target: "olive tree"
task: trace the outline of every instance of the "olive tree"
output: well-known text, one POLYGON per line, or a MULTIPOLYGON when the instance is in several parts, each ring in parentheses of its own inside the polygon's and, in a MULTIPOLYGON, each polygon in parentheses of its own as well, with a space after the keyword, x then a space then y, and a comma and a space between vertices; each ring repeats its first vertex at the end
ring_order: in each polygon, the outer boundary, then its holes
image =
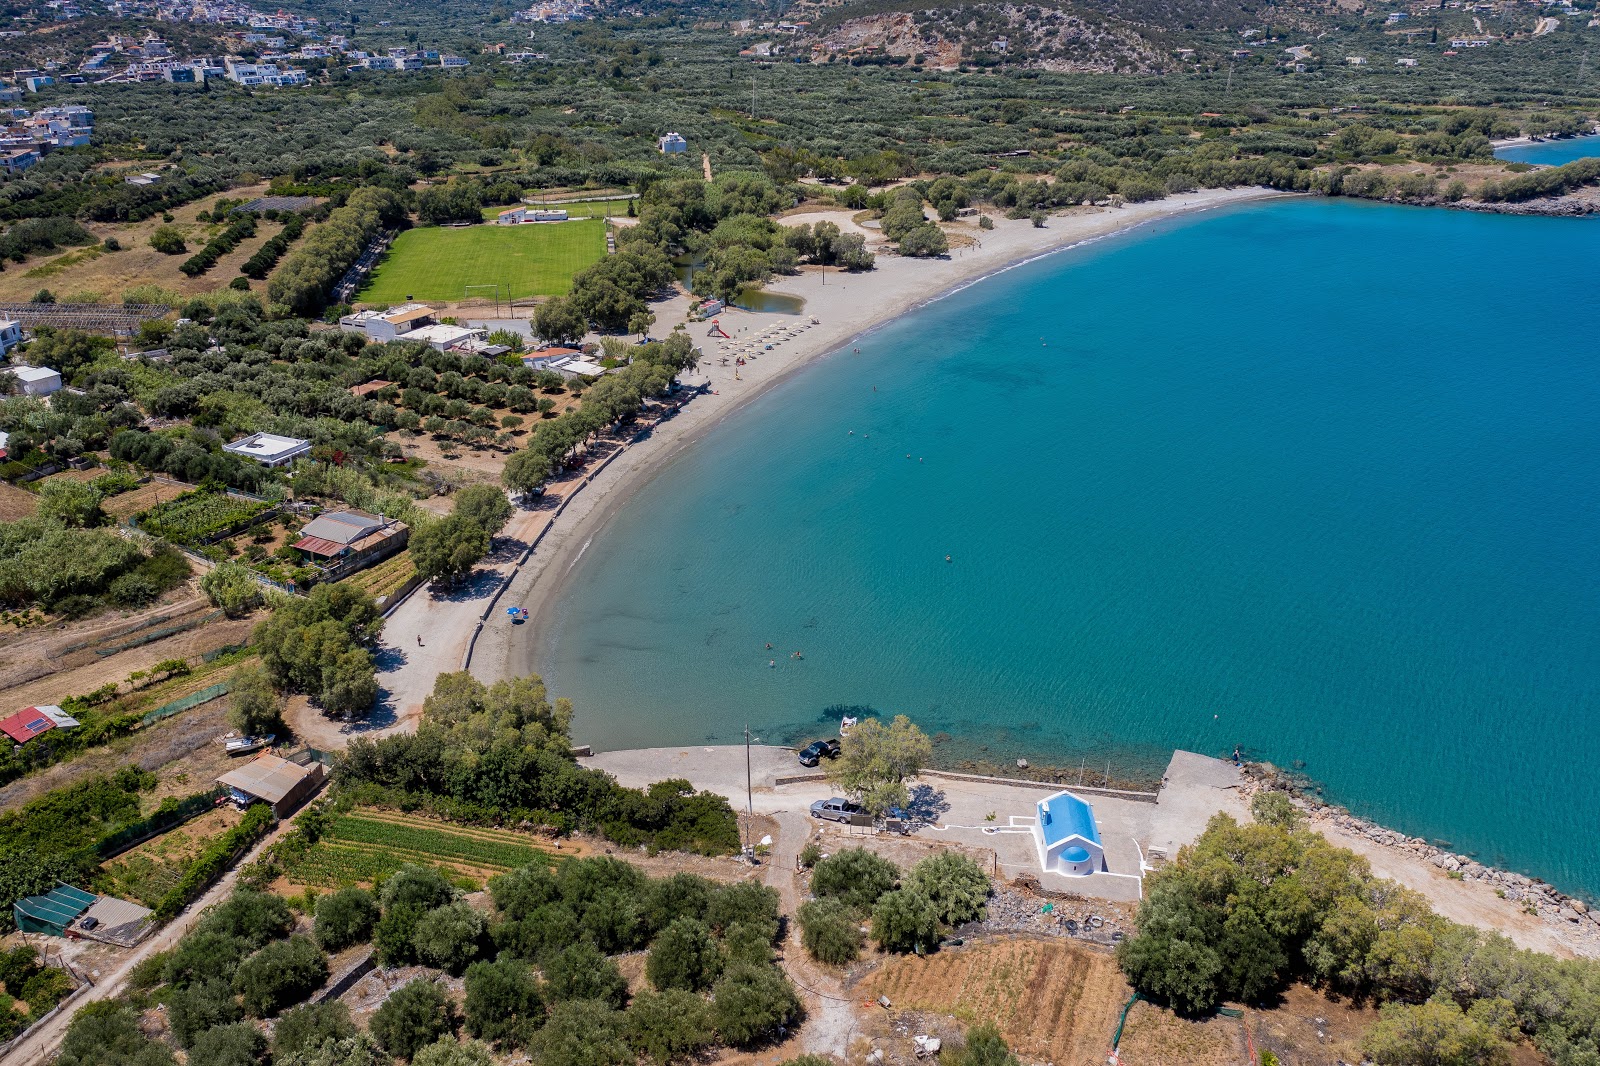
POLYGON ((681 916, 668 925, 653 942, 647 959, 646 972, 651 983, 659 990, 675 988, 697 993, 710 986, 721 969, 721 955, 708 927, 699 919, 681 916))
POLYGON ((893 952, 929 951, 937 948, 940 935, 939 917, 934 904, 918 892, 908 889, 900 889, 885 894, 878 899, 872 914, 872 935, 883 950, 893 952))
POLYGON ((932 745, 926 735, 905 716, 899 715, 886 725, 873 717, 860 722, 841 740, 841 755, 828 767, 829 780, 860 802, 870 813, 880 816, 909 803, 909 793, 905 783, 932 759, 932 745))
POLYGON ((787 977, 777 967, 739 964, 729 968, 713 989, 712 1013, 713 1023, 725 1043, 737 1047, 749 1047, 775 1037, 780 1030, 792 1024, 800 1014, 800 1003, 787 977))
POLYGON ((836 899, 817 899, 804 902, 798 910, 797 917, 801 930, 802 945, 818 961, 832 965, 841 965, 853 961, 858 957, 862 941, 859 922, 849 908, 836 899))
POLYGON ((453 1030, 455 1020, 452 1006, 442 989, 432 981, 420 977, 396 990, 379 1008, 371 1021, 371 1031, 382 1047, 392 1055, 408 1059, 414 1057, 417 1051, 453 1030))
POLYGON ((327 951, 338 951, 353 944, 368 941, 379 916, 377 901, 370 891, 357 887, 349 887, 319 898, 315 908, 314 935, 319 944, 327 951))

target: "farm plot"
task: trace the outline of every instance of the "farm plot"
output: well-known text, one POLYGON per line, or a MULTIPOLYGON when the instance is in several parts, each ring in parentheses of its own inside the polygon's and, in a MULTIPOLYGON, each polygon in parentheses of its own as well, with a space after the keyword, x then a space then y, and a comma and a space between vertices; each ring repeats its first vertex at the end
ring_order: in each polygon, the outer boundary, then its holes
POLYGON ((188 867, 213 839, 238 823, 243 814, 232 807, 219 807, 134 848, 104 865, 98 887, 103 891, 153 907, 169 890, 177 885, 188 867))
POLYGON ((994 1021, 1023 1061, 1050 1061, 1062 1066, 1104 1062, 1119 1011, 1131 993, 1112 955, 1076 943, 1027 939, 1005 939, 921 957, 896 957, 862 980, 863 999, 887 995, 897 1008, 950 1014, 968 1024, 994 1021))
POLYGON ((605 255, 605 223, 594 220, 578 220, 565 223, 511 226, 484 225, 459 228, 423 227, 402 232, 358 297, 362 303, 395 304, 412 298, 437 302, 461 301, 468 295, 467 286, 500 286, 501 297, 522 298, 537 295, 558 295, 569 291, 572 276, 605 255))
POLYGON ((286 868, 285 875, 294 884, 330 887, 372 883, 407 864, 432 865, 481 883, 496 874, 536 862, 554 863, 556 859, 531 836, 511 831, 428 822, 385 811, 362 809, 339 817, 313 846, 286 868))
POLYGON ((136 518, 141 529, 175 543, 190 546, 207 542, 229 532, 246 526, 273 505, 268 503, 232 496, 224 492, 196 490, 146 510, 136 518))

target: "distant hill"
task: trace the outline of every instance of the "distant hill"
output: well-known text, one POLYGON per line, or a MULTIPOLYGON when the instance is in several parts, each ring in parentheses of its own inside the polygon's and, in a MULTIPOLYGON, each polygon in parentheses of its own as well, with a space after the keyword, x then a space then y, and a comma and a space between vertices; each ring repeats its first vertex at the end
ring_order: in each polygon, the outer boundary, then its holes
POLYGON ((1328 27, 1337 17, 1365 10, 1360 0, 1295 0, 1283 5, 1252 0, 1045 0, 1033 3, 978 0, 801 0, 787 11, 788 21, 810 23, 794 50, 859 62, 877 57, 916 58, 937 67, 1006 65, 1066 71, 1152 73, 1172 68, 1178 48, 1253 29, 1308 32, 1328 27))

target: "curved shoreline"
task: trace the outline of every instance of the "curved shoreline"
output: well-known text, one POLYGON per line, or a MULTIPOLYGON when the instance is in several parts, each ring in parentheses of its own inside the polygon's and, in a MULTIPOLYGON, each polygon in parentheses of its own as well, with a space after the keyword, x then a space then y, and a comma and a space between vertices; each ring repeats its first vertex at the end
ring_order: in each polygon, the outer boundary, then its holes
MULTIPOLYGON (((842 350, 894 320, 987 279, 1050 256, 1121 235, 1156 222, 1245 203, 1296 195, 1266 188, 1250 187, 1183 194, 1158 201, 1051 216, 1048 227, 1036 230, 1028 220, 995 219, 993 231, 966 226, 977 246, 954 247, 951 256, 934 262, 881 254, 876 270, 858 275, 813 270, 769 284, 768 291, 805 298, 807 307, 800 316, 728 310, 719 317, 734 339, 720 342, 706 336, 707 324, 691 324, 691 334, 704 350, 704 364, 716 364, 720 352, 770 324, 801 325, 816 317, 819 322, 783 345, 788 351, 764 351, 744 367, 715 365, 680 377, 686 384, 707 389, 644 439, 634 441, 566 505, 526 564, 518 569, 506 589, 507 598, 529 610, 529 623, 514 628, 503 620, 486 622, 467 665, 484 682, 538 672, 537 653, 549 639, 552 609, 589 544, 640 488, 734 412, 800 370, 842 350)), ((654 306, 659 329, 669 329, 687 315, 688 297, 679 296, 654 306)), ((802 212, 783 219, 788 224, 825 218, 848 230, 870 234, 849 221, 851 212, 802 212)))

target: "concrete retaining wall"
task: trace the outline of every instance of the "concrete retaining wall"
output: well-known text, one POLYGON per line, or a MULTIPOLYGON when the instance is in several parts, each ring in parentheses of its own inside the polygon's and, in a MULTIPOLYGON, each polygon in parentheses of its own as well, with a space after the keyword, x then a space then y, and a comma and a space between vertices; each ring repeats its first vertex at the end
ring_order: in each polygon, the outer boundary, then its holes
POLYGON ((1156 803, 1159 798, 1159 793, 1074 785, 1066 783, 1037 781, 1019 778, 1006 778, 984 775, 965 774, 948 771, 924 769, 919 776, 989 783, 1018 787, 1032 788, 1052 793, 1066 789, 1076 793, 1112 797, 1142 802, 1156 803))

